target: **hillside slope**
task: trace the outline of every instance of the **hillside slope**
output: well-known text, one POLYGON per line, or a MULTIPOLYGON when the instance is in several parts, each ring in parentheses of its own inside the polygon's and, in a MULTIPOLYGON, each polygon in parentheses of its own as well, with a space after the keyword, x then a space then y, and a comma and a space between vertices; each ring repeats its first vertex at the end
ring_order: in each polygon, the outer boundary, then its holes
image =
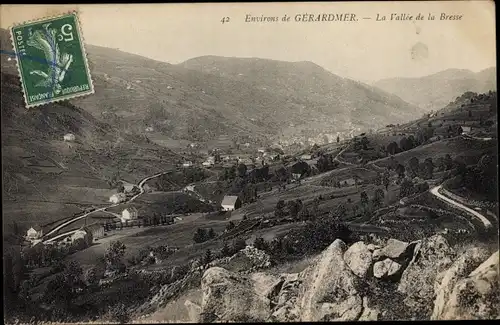
POLYGON ((445 106, 463 93, 470 91, 480 93, 484 93, 490 90, 496 90, 496 67, 492 67, 476 73, 469 70, 459 69, 449 69, 427 76, 419 78, 393 78, 380 80, 373 85, 396 95, 408 102, 416 105, 428 110, 441 108, 445 106))
MULTIPOLYGON (((185 61, 178 66, 245 83, 249 87, 265 91, 285 99, 285 104, 295 104, 299 109, 294 112, 278 107, 284 137, 292 137, 302 133, 307 137, 314 137, 320 132, 326 133, 347 132, 357 128, 364 129, 383 124, 389 121, 405 121, 415 117, 418 113, 416 108, 395 96, 355 81, 332 74, 316 64, 307 61, 297 62, 286 62, 274 60, 254 58, 233 58, 214 56, 203 56, 185 61)), ((265 111, 260 114, 266 115, 265 111)))
MULTIPOLYGON (((55 104, 50 104, 28 110, 25 108, 18 76, 2 72, 1 93, 1 107, 3 194, 4 225, 11 225, 14 220, 23 228, 36 224, 40 225, 72 215, 89 206, 106 204, 110 195, 115 192, 112 182, 112 178, 124 178, 132 182, 136 182, 145 176, 169 168, 179 157, 169 150, 147 143, 146 139, 120 132, 108 124, 99 121, 86 111, 66 101, 55 104), (65 133, 73 133, 77 140, 70 143, 62 141, 65 133)), ((2 71, 10 71, 9 66, 2 66, 2 71)))

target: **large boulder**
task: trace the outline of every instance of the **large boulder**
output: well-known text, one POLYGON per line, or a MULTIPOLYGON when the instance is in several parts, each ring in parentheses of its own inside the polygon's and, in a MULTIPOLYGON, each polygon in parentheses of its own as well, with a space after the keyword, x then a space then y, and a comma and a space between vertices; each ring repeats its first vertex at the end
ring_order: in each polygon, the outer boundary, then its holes
POLYGON ((300 320, 300 310, 297 301, 300 287, 302 280, 298 273, 294 273, 292 274, 286 274, 282 275, 282 280, 279 292, 273 295, 272 292, 271 303, 274 307, 272 313, 271 320, 279 322, 292 322, 300 320))
POLYGON ((381 255, 388 258, 393 259, 398 259, 402 257, 407 251, 410 244, 406 242, 400 241, 392 238, 387 241, 387 243, 383 248, 381 252, 381 255))
POLYGON ((299 301, 301 312, 301 321, 350 321, 357 320, 360 316, 363 310, 362 298, 358 292, 359 284, 359 279, 353 274, 348 265, 344 262, 343 255, 347 248, 345 244, 342 240, 337 239, 323 252, 318 260, 304 271, 304 278, 299 301))
POLYGON ((365 278, 372 264, 372 253, 369 248, 366 244, 360 241, 350 246, 344 254, 344 260, 350 268, 354 274, 361 278, 365 278))
POLYGON ((499 307, 500 303, 499 253, 498 251, 485 261, 465 278, 458 281, 449 296, 448 300, 444 302, 443 306, 438 309, 433 316, 436 319, 457 320, 474 319, 498 319, 500 315, 499 307))
POLYGON ((402 266, 399 263, 395 262, 388 258, 384 259, 386 260, 380 261, 375 263, 373 267, 373 275, 377 278, 381 279, 386 278, 390 278, 396 275, 400 271, 402 266))
POLYGON ((430 319, 437 320, 446 319, 444 313, 444 307, 450 299, 450 297, 455 286, 460 280, 467 276, 484 261, 488 258, 488 253, 486 249, 479 248, 475 247, 468 250, 457 259, 449 269, 438 275, 435 285, 436 296, 433 313, 430 319))
POLYGON ((438 234, 424 239, 416 245, 412 259, 403 273, 397 290, 406 296, 404 302, 406 306, 410 308, 415 317, 421 319, 429 319, 432 311, 431 303, 435 300, 434 283, 438 274, 451 266, 455 253, 446 240, 442 235, 438 234))
POLYGON ((256 288, 258 287, 255 282, 236 273, 231 272, 219 267, 212 267, 205 272, 202 278, 201 285, 203 294, 202 305, 201 322, 227 321, 234 322, 243 322, 247 321, 256 322, 264 322, 270 317, 270 300, 261 292, 257 292, 256 288))

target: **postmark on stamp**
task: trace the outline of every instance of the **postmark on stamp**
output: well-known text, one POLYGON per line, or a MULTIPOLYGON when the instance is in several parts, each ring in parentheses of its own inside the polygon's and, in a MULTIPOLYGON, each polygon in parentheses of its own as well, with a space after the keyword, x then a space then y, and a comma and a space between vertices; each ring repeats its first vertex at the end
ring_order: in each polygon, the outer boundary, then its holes
POLYGON ((94 89, 91 77, 78 18, 76 12, 71 12, 63 15, 28 22, 16 25, 10 28, 13 46, 16 53, 17 64, 24 94, 26 106, 28 108, 94 93, 94 89))

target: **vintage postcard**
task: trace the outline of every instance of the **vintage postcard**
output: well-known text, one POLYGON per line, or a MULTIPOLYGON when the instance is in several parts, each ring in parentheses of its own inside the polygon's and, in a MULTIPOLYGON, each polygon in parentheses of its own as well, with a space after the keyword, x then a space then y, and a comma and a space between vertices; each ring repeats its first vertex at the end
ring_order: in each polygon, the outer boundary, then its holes
POLYGON ((4 323, 161 323, 358 321, 499 319, 498 156, 495 9, 494 1, 421 1, 347 2, 36 5, 1 5, 2 196, 4 257, 4 323))

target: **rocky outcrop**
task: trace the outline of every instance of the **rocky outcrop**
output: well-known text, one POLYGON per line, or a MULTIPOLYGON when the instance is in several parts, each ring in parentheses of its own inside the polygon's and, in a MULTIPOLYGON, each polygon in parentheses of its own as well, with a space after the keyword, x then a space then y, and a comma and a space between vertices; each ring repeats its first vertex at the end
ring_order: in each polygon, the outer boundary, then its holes
MULTIPOLYGON (((473 271, 466 277, 456 282, 451 292, 446 300, 440 301, 436 304, 432 317, 433 319, 448 320, 497 319, 500 315, 499 307, 500 303, 499 264, 499 253, 498 251, 473 271)), ((474 257, 479 257, 479 253, 476 252, 469 260, 471 264, 477 261, 474 257)), ((467 266, 462 266, 463 271, 467 266)), ((466 262, 460 264, 464 265, 466 262)), ((460 266, 456 268, 460 269, 460 266)))
POLYGON ((387 259, 375 263, 373 267, 373 274, 375 277, 380 279, 385 278, 390 278, 394 276, 400 271, 402 266, 398 263, 391 260, 391 259, 387 258, 387 259))
POLYGON ((302 288, 302 294, 299 302, 301 311, 301 321, 348 321, 357 320, 363 311, 362 298, 359 294, 357 288, 358 286, 357 279, 343 259, 343 255, 347 248, 344 242, 337 239, 325 250, 315 264, 311 266, 304 271, 304 285, 302 288))
POLYGON ((372 264, 372 251, 365 243, 360 241, 350 246, 347 250, 344 255, 344 260, 350 268, 354 274, 361 278, 366 277, 370 268, 372 264))
POLYGON ((219 267, 212 267, 205 272, 202 278, 201 284, 203 293, 202 303, 201 322, 227 321, 236 322, 262 322, 267 320, 271 316, 270 305, 270 301, 264 294, 257 292, 255 284, 252 280, 219 267))
POLYGON ((190 318, 204 322, 225 321, 291 322, 300 321, 371 321, 393 319, 431 319, 456 319, 497 317, 498 294, 498 252, 482 264, 489 255, 485 249, 470 248, 456 260, 455 253, 442 235, 436 235, 411 244, 390 239, 382 248, 358 242, 348 247, 342 240, 336 240, 303 271, 299 273, 274 275, 264 272, 256 272, 249 274, 232 272, 220 267, 212 267, 205 272, 201 281, 203 296, 201 307, 188 303, 186 307, 190 310, 190 318), (375 262, 370 254, 377 249, 385 257, 375 262), (387 297, 397 297, 396 301, 389 301, 387 297))
POLYGON ((423 319, 428 319, 430 316, 429 303, 435 300, 434 283, 439 273, 443 271, 451 265, 454 252, 445 238, 441 235, 437 235, 424 239, 416 245, 413 255, 413 257, 408 266, 403 273, 397 290, 406 296, 404 303, 423 319))
POLYGON ((445 271, 438 274, 435 284, 436 300, 435 298, 433 314, 432 314, 431 319, 446 319, 444 313, 444 307, 450 299, 450 297, 455 286, 460 280, 467 276, 485 260, 487 259, 488 255, 486 250, 484 249, 474 247, 474 248, 469 249, 456 260, 450 268, 445 271))

